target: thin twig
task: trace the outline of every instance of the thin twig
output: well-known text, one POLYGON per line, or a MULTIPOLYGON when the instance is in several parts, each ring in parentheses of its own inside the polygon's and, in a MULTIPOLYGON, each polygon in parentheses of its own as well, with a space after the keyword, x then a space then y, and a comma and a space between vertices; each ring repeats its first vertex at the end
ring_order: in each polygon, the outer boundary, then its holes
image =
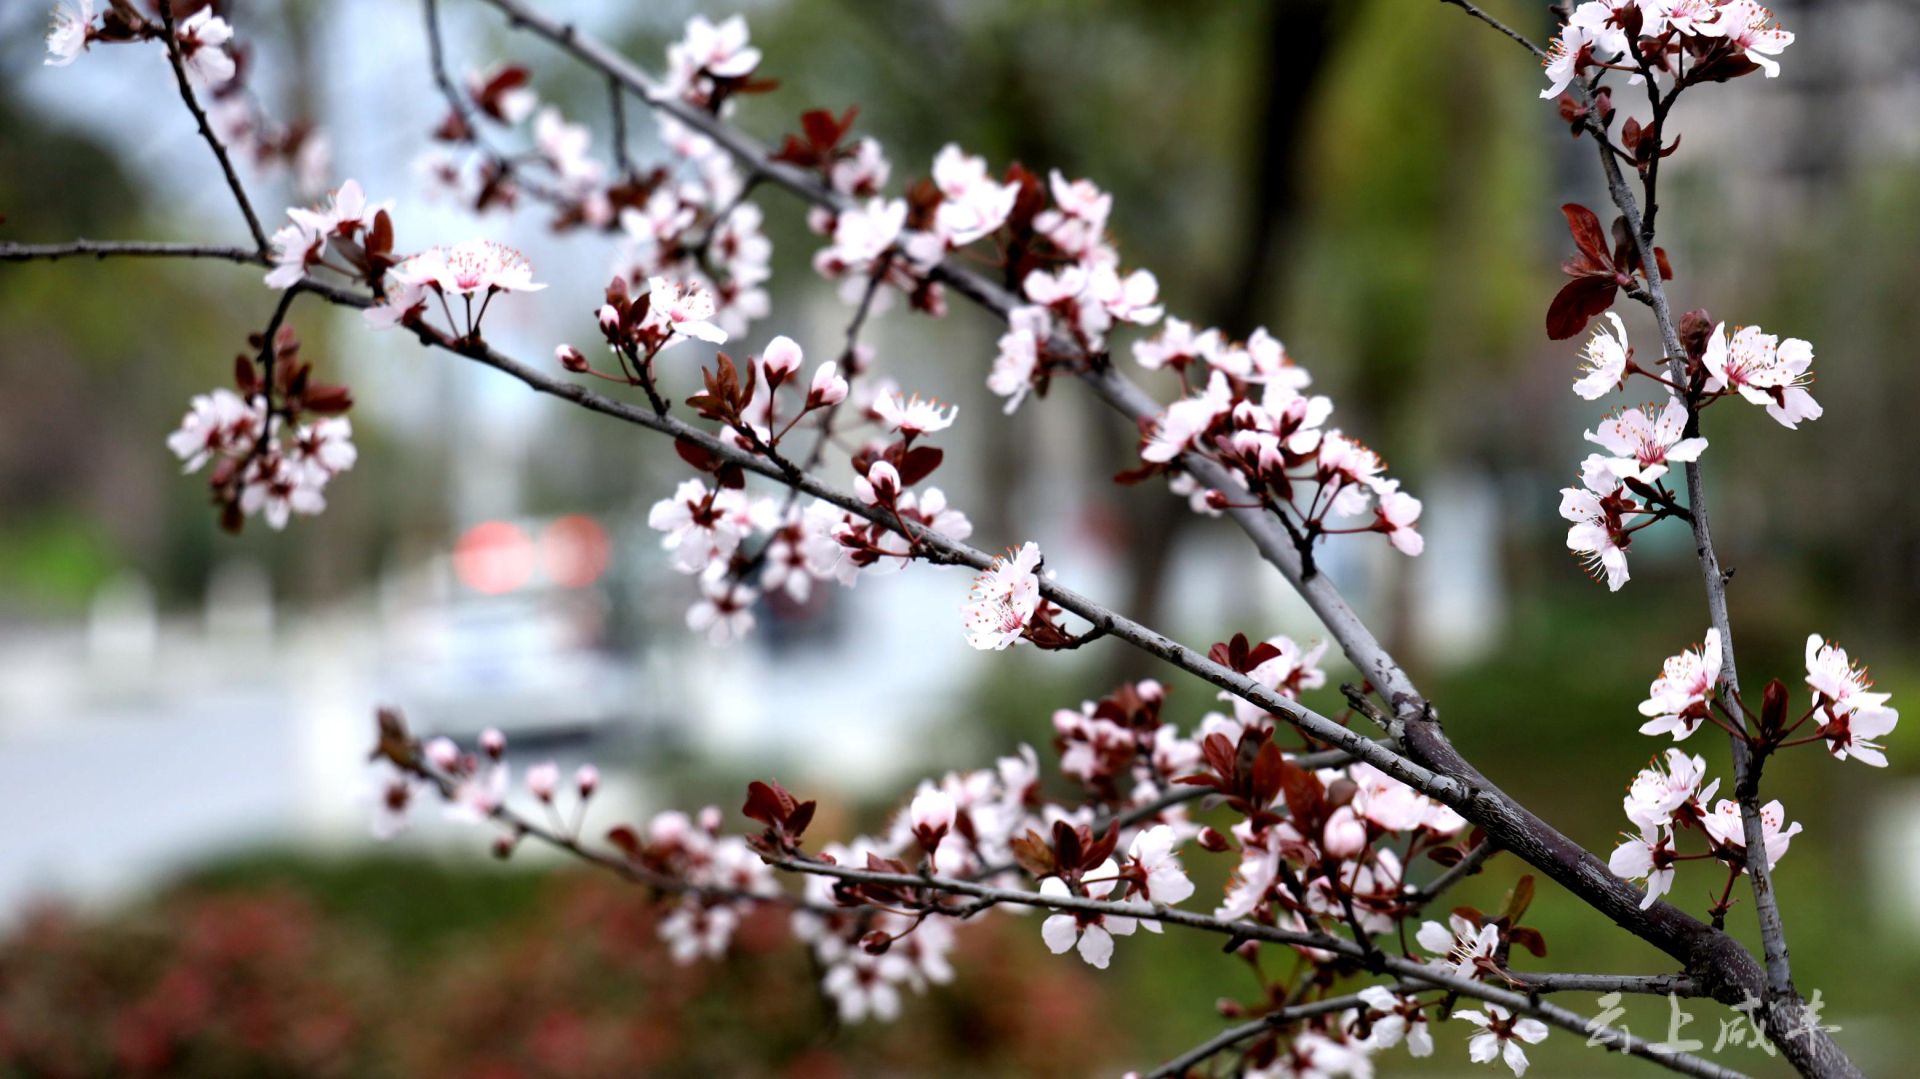
POLYGON ((165 44, 181 97, 197 123, 199 132, 216 157, 237 205, 245 219, 256 248, 264 258, 268 249, 268 241, 225 147, 216 135, 189 82, 177 39, 171 0, 159 0, 159 11, 165 35, 165 44))
POLYGON ((81 238, 63 243, 47 244, 30 244, 0 241, 0 262, 27 262, 40 259, 51 261, 79 257, 102 259, 115 257, 205 259, 264 265, 270 261, 263 252, 243 248, 219 245, 142 241, 98 241, 81 238))

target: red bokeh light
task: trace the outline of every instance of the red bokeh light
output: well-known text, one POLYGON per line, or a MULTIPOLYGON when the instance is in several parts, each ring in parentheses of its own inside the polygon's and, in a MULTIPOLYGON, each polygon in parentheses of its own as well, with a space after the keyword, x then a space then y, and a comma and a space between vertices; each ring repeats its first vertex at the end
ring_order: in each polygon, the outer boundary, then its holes
POLYGON ((541 538, 541 558, 548 579, 555 584, 569 588, 584 587, 596 581, 609 566, 610 544, 606 531, 595 519, 582 515, 568 515, 557 519, 547 526, 541 538))
POLYGON ((528 583, 534 568, 536 556, 533 543, 519 527, 505 521, 490 521, 473 526, 460 537, 453 550, 452 560, 456 577, 467 587, 483 594, 496 595, 512 591, 528 583))

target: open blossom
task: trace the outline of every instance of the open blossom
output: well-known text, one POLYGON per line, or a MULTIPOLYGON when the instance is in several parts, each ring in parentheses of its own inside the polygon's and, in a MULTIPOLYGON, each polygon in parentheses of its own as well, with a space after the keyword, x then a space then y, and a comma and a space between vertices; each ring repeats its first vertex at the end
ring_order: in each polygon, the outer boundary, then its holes
POLYGON ((710 491, 700 479, 687 479, 680 484, 672 497, 655 503, 648 515, 648 527, 666 533, 661 546, 674 553, 674 567, 684 573, 700 573, 730 557, 755 524, 747 497, 737 490, 723 488, 710 491))
POLYGON ((1866 668, 1853 663, 1845 650, 1813 633, 1806 642, 1807 683, 1817 695, 1816 704, 1825 708, 1825 719, 1820 729, 1831 753, 1841 761, 1851 756, 1875 767, 1886 767, 1883 746, 1873 740, 1891 732, 1898 722, 1898 712, 1885 706, 1891 695, 1872 691, 1866 668))
POLYGON ((1461 915, 1452 914, 1446 926, 1432 920, 1424 922, 1416 934, 1416 941, 1436 958, 1429 960, 1429 965, 1462 978, 1474 979, 1495 964, 1495 955, 1499 944, 1498 927, 1491 922, 1478 926, 1461 915))
POLYGON ((1529 1062, 1522 1044, 1536 1044, 1548 1037, 1549 1029, 1544 1022, 1531 1018, 1514 1019, 1506 1009, 1489 1004, 1485 1013, 1468 1009, 1453 1012, 1454 1018, 1466 1021, 1482 1029, 1469 1040, 1469 1057, 1475 1063, 1487 1063, 1498 1057, 1504 1061, 1516 1077, 1524 1075, 1529 1062))
MULTIPOLYGON (((1784 806, 1776 799, 1760 807, 1759 814, 1768 869, 1772 869, 1789 848, 1791 838, 1802 830, 1801 823, 1786 824, 1784 806)), ((1702 826, 1715 843, 1742 852, 1746 851, 1746 836, 1744 823, 1739 805, 1732 800, 1721 799, 1704 819, 1702 826)))
POLYGON ((190 411, 183 417, 180 428, 167 437, 167 447, 185 462, 184 471, 193 472, 204 466, 213 456, 221 454, 244 454, 251 451, 267 421, 264 402, 248 402, 229 389, 218 388, 207 394, 197 395, 192 399, 190 411))
POLYGON ((1143 367, 1153 370, 1171 366, 1178 370, 1185 369, 1197 360, 1211 361, 1223 349, 1219 330, 1207 329, 1197 333, 1192 323, 1168 315, 1158 336, 1135 342, 1132 349, 1136 361, 1143 367))
POLYGON ((653 277, 649 283, 650 304, 648 314, 649 321, 666 326, 677 334, 719 344, 725 343, 729 335, 712 322, 716 307, 713 293, 696 283, 676 284, 664 277, 653 277))
POLYGON ((740 916, 732 907, 724 905, 708 906, 689 896, 660 921, 658 935, 667 943, 672 960, 679 965, 689 965, 702 958, 718 959, 724 956, 740 916))
POLYGON ((1665 769, 1655 763, 1640 771, 1631 783, 1623 804, 1625 812, 1630 821, 1644 829, 1652 829, 1671 826, 1677 811, 1691 802, 1703 805, 1711 801, 1719 785, 1717 779, 1702 787, 1705 771, 1705 759, 1699 756, 1689 756, 1675 747, 1665 751, 1665 769))
POLYGON ((1719 8, 1718 18, 1712 26, 1712 36, 1723 37, 1742 50, 1746 58, 1764 70, 1767 78, 1777 77, 1780 69, 1775 57, 1794 42, 1795 35, 1779 27, 1771 11, 1753 0, 1727 0, 1719 8))
POLYGON ((709 644, 723 646, 746 636, 755 624, 752 608, 758 598, 758 591, 737 583, 722 574, 707 573, 700 580, 701 597, 688 609, 686 620, 689 630, 705 634, 709 644))
POLYGON ((1002 650, 1018 642, 1041 602, 1039 579, 1036 572, 1042 557, 1036 544, 1028 541, 1017 551, 996 559, 986 571, 974 578, 969 601, 962 607, 963 623, 968 641, 974 648, 982 650, 1002 650))
POLYGON ((1196 440, 1232 407, 1233 393, 1225 375, 1216 369, 1212 374, 1205 390, 1197 395, 1175 402, 1157 422, 1153 433, 1140 453, 1144 460, 1157 463, 1169 462, 1195 445, 1196 440))
POLYGON ((1674 879, 1676 854, 1670 829, 1665 827, 1644 828, 1638 835, 1626 834, 1623 842, 1613 851, 1608 863, 1610 871, 1624 880, 1646 880, 1646 888, 1640 909, 1648 909, 1663 895, 1671 891, 1674 879))
POLYGON ((224 47, 232 36, 231 27, 224 19, 214 15, 211 8, 202 8, 178 23, 176 37, 182 58, 187 69, 202 79, 211 87, 220 87, 232 79, 236 70, 235 62, 224 47))
POLYGON ((990 175, 984 157, 966 154, 955 144, 949 143, 935 156, 932 179, 944 199, 935 212, 935 227, 954 246, 963 246, 990 234, 1001 226, 1011 212, 1019 190, 1018 185, 997 183, 990 175))
POLYGON ((1625 517, 1634 512, 1617 477, 1613 475, 1604 458, 1594 455, 1582 467, 1582 487, 1561 489, 1560 515, 1572 523, 1567 536, 1567 547, 1578 556, 1588 573, 1598 579, 1604 577, 1611 591, 1618 591, 1630 577, 1626 555, 1628 540, 1625 517))
POLYGON ((900 240, 908 213, 907 202, 902 199, 889 200, 876 197, 863 204, 843 209, 835 218, 831 246, 821 251, 816 259, 816 268, 832 276, 849 271, 865 271, 890 252, 900 240))
POLYGON ((957 417, 958 406, 950 406, 943 411, 938 400, 923 399, 916 395, 903 398, 896 389, 882 394, 874 401, 873 410, 877 417, 891 429, 908 436, 918 436, 943 430, 951 426, 957 417))
MULTIPOLYGON (((1176 837, 1173 828, 1167 825, 1157 825, 1137 833, 1129 847, 1126 871, 1129 876, 1129 895, 1136 895, 1150 902, 1175 905, 1189 898, 1196 888, 1187 876, 1175 850, 1176 837)), ((1149 931, 1160 932, 1159 922, 1148 922, 1149 931)))
POLYGON ((1417 998, 1402 996, 1381 985, 1371 985, 1359 992, 1359 997, 1374 1012, 1370 1023, 1369 1044, 1376 1049, 1392 1048, 1404 1039, 1410 1054, 1415 1057, 1431 1056, 1434 1050, 1429 1021, 1417 998))
POLYGON ((1008 399, 1003 411, 1012 414, 1034 386, 1035 379, 1051 328, 1051 318, 1044 307, 1024 304, 1008 312, 1009 331, 998 339, 998 350, 986 384, 992 392, 1008 399))
POLYGON ((392 272, 400 282, 422 284, 440 292, 468 296, 478 293, 537 291, 546 288, 545 284, 533 282, 531 266, 522 254, 513 248, 489 240, 471 240, 449 247, 435 247, 402 263, 392 272))
POLYGON ((1707 717, 1707 713, 1722 666, 1722 644, 1718 629, 1710 627, 1701 646, 1670 657, 1664 662, 1661 675, 1651 683, 1648 699, 1639 705, 1640 714, 1653 718, 1639 728, 1640 733, 1650 735, 1671 733, 1677 742, 1689 737, 1707 717))
POLYGON ((96 15, 94 0, 72 0, 71 4, 63 2, 54 8, 51 26, 46 38, 48 54, 43 64, 50 66, 68 66, 86 50, 93 34, 96 15))
POLYGON ((1424 539, 1414 526, 1422 511, 1422 501, 1400 490, 1398 481, 1390 480, 1383 483, 1377 493, 1378 499, 1376 529, 1385 533, 1394 547, 1405 555, 1418 556, 1424 551, 1424 539))
POLYGON ((1607 311, 1606 316, 1614 326, 1611 333, 1603 326, 1598 325, 1582 352, 1582 374, 1573 384, 1574 392, 1583 399, 1596 400, 1620 385, 1624 378, 1629 352, 1625 327, 1617 312, 1607 311))
POLYGON ((1801 421, 1818 419, 1824 411, 1804 387, 1813 380, 1810 371, 1813 355, 1810 343, 1793 337, 1784 341, 1753 326, 1742 327, 1728 335, 1725 323, 1718 324, 1708 339, 1702 360, 1710 375, 1704 387, 1709 390, 1733 389, 1751 403, 1763 405, 1769 415, 1791 430, 1801 421))
POLYGON ((749 45, 749 29, 743 16, 734 15, 716 24, 702 15, 694 15, 687 21, 684 37, 668 49, 669 64, 674 77, 690 80, 698 74, 730 79, 745 78, 757 67, 761 59, 761 51, 749 45))
POLYGON ((1656 414, 1652 406, 1626 409, 1602 421, 1596 431, 1585 432, 1585 437, 1614 455, 1607 461, 1610 471, 1623 479, 1632 479, 1651 484, 1668 471, 1670 462, 1696 462, 1708 444, 1704 437, 1682 438, 1688 417, 1686 406, 1678 397, 1669 397, 1665 406, 1656 414))
MULTIPOLYGON (((1113 936, 1134 934, 1138 923, 1136 918, 1098 913, 1061 912, 1049 916, 1042 925, 1042 940, 1055 955, 1076 948, 1084 961, 1100 970, 1108 967, 1114 949, 1113 936)), ((1110 859, 1088 874, 1089 880, 1084 886, 1087 897, 1103 900, 1113 890, 1117 868, 1110 859)), ((1040 883, 1039 892, 1044 898, 1067 898, 1072 894, 1066 884, 1057 877, 1049 877, 1040 883)))
POLYGON ((325 510, 325 501, 322 491, 325 479, 280 452, 270 451, 253 459, 245 472, 239 503, 241 511, 249 516, 260 514, 274 530, 284 530, 292 514, 317 515, 325 510))

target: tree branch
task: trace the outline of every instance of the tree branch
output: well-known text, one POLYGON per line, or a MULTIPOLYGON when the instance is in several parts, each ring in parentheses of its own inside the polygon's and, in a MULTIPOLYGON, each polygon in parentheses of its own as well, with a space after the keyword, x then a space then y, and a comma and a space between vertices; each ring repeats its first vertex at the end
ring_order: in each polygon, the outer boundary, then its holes
POLYGON ((105 258, 114 257, 209 259, 264 265, 270 260, 261 252, 238 247, 202 244, 140 241, 98 241, 81 238, 69 242, 50 244, 30 244, 0 241, 0 262, 27 262, 39 259, 51 261, 77 257, 105 258))
POLYGON ((268 241, 225 147, 216 135, 189 82, 179 48, 171 0, 159 0, 159 11, 165 35, 165 45, 181 97, 197 123, 199 132, 216 157, 237 205, 245 220, 258 252, 264 258, 268 249, 268 241))

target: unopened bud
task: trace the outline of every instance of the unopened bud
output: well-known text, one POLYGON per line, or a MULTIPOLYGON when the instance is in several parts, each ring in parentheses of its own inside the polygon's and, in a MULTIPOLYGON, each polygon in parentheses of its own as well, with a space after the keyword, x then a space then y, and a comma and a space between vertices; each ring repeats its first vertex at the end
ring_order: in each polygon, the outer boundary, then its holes
POLYGON ((592 796, 600 783, 600 774, 597 768, 591 764, 584 764, 576 771, 575 781, 580 797, 584 799, 592 796))
POLYGON ((1232 849, 1232 844, 1224 835, 1209 825, 1203 829, 1198 837, 1198 842, 1203 849, 1215 853, 1221 853, 1232 849))
POLYGON ((564 369, 578 373, 583 373, 589 370, 589 365, 587 359, 580 351, 569 344, 562 344, 555 349, 555 357, 564 369))
POLYGON ((1768 683, 1764 691, 1761 715, 1761 730, 1764 736, 1775 737, 1785 728, 1786 719, 1789 703, 1789 691, 1783 682, 1776 678, 1768 683))
POLYGON ((480 735, 480 744, 484 752, 492 759, 497 761, 503 756, 506 746, 506 736, 496 728, 488 728, 480 735))
POLYGON ((876 956, 883 955, 890 949, 893 939, 889 934, 876 930, 866 934, 862 938, 862 948, 868 954, 876 956))

